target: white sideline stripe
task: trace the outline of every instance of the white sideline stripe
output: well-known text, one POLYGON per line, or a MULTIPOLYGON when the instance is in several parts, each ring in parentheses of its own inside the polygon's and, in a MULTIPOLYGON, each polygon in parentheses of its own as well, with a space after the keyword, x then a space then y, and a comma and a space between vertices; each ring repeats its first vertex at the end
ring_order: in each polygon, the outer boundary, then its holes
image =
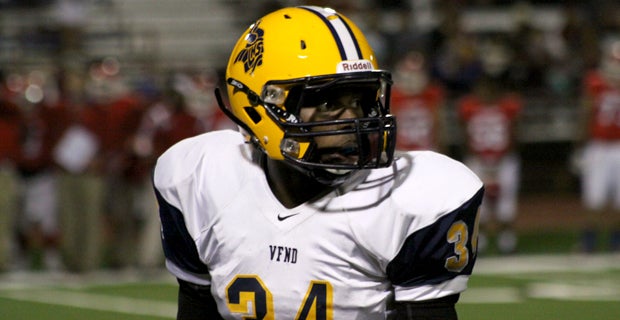
POLYGON ((35 272, 23 271, 9 272, 4 274, 0 273, 0 290, 34 289, 39 288, 55 286, 60 286, 66 288, 80 289, 95 286, 112 286, 124 284, 147 283, 161 284, 164 283, 176 284, 176 279, 165 270, 138 273, 137 271, 95 271, 90 273, 80 274, 76 274, 61 272, 35 272))
POLYGON ((620 254, 611 254, 589 255, 573 254, 575 255, 534 255, 491 257, 482 257, 478 259, 474 268, 473 274, 493 275, 531 273, 585 271, 588 272, 615 269, 620 269, 620 254))
POLYGON ((528 286, 527 292, 528 296, 535 298, 542 298, 577 301, 620 301, 620 288, 616 288, 608 286, 597 286, 575 285, 560 283, 534 283, 528 286))
POLYGON ((153 316, 174 319, 176 315, 177 307, 176 303, 130 298, 115 297, 98 294, 69 292, 49 289, 51 290, 20 290, 2 293, 0 296, 16 300, 42 303, 89 309, 110 312, 114 312, 135 315, 153 316))
POLYGON ((590 285, 574 284, 554 282, 537 282, 529 284, 524 290, 513 287, 481 288, 470 288, 461 294, 459 304, 482 304, 505 303, 522 303, 529 299, 549 299, 563 301, 608 301, 606 302, 620 301, 620 286, 614 286, 609 284, 599 283, 599 285, 590 285))
POLYGON ((520 303, 524 301, 524 298, 518 288, 508 287, 501 287, 497 288, 469 288, 462 294, 459 300, 459 304, 479 304, 502 303, 520 303))

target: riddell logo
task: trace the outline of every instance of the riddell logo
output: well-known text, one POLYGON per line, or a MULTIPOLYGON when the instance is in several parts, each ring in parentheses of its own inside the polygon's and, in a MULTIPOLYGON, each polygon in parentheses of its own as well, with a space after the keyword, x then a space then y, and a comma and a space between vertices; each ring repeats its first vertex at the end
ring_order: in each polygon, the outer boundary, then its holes
POLYGON ((367 60, 359 60, 355 61, 343 61, 339 63, 337 67, 337 73, 356 72, 369 71, 374 69, 374 68, 371 62, 367 60))

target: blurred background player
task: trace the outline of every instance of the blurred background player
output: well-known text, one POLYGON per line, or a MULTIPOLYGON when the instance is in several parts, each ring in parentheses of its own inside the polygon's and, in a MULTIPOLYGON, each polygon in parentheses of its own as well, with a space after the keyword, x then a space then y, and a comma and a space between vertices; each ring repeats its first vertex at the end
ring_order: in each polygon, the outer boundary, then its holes
POLYGON ((59 247, 60 241, 60 229, 58 215, 58 192, 56 167, 53 158, 53 150, 63 131, 63 120, 65 109, 60 93, 58 79, 54 73, 41 70, 34 70, 27 73, 24 79, 19 101, 22 117, 20 136, 20 148, 16 163, 20 179, 20 191, 19 212, 16 227, 24 257, 28 268, 58 270, 62 269, 62 264, 59 247))
POLYGON ((0 233, 0 271, 4 271, 10 268, 14 259, 13 252, 16 243, 13 237, 14 234, 13 229, 15 214, 17 210, 17 176, 15 170, 15 160, 19 151, 20 143, 19 126, 21 122, 21 115, 18 107, 12 100, 13 94, 7 85, 7 81, 4 72, 0 71, 0 191, 0 233))
POLYGON ((397 63, 394 73, 394 84, 392 88, 392 112, 397 118, 399 128, 397 132, 397 150, 424 150, 443 151, 443 124, 444 90, 439 84, 431 81, 426 61, 422 53, 417 51, 410 51, 397 63))
POLYGON ((88 86, 91 75, 87 66, 84 74, 80 73, 76 78, 74 85, 79 88, 80 93, 70 97, 71 102, 67 104, 67 113, 64 122, 65 129, 59 141, 54 150, 54 160, 59 171, 59 185, 60 219, 62 230, 62 248, 65 266, 70 272, 84 272, 100 267, 102 240, 102 220, 104 201, 104 173, 103 168, 105 160, 102 151, 102 147, 106 129, 106 114, 104 109, 91 102, 94 98, 94 90, 88 86))
POLYGON ((119 60, 113 57, 107 57, 91 63, 89 71, 90 76, 86 91, 90 93, 90 108, 96 108, 100 110, 104 126, 103 131, 101 150, 103 158, 102 168, 105 180, 103 223, 103 266, 113 268, 123 268, 137 265, 138 241, 142 234, 145 216, 138 208, 136 201, 142 181, 148 178, 150 172, 142 170, 138 158, 133 152, 133 140, 148 104, 147 97, 136 90, 131 85, 130 80, 125 73, 119 60))
MULTIPOLYGON (((133 140, 133 152, 140 160, 144 171, 149 174, 142 181, 139 193, 136 197, 138 205, 143 212, 154 212, 158 211, 156 198, 154 197, 150 175, 157 159, 162 153, 174 144, 184 139, 207 132, 215 122, 215 113, 221 113, 214 98, 206 99, 205 95, 212 97, 215 83, 207 84, 204 78, 198 76, 192 77, 185 72, 174 72, 169 77, 160 98, 148 107, 142 118, 133 140), (192 100, 192 105, 188 105, 188 100, 192 100)), ((144 229, 140 239, 139 266, 149 268, 158 267, 163 264, 164 259, 160 243, 160 223, 157 215, 146 215, 144 222, 144 229)))
POLYGON ((500 82, 492 77, 484 76, 479 79, 473 92, 463 97, 458 103, 458 112, 463 125, 466 148, 465 163, 484 181, 486 193, 481 207, 480 234, 479 246, 481 250, 486 250, 492 235, 497 237, 497 248, 500 253, 511 253, 516 250, 517 238, 513 226, 517 211, 517 201, 520 171, 520 162, 516 147, 516 133, 518 118, 522 108, 522 102, 518 95, 504 91, 500 82))
POLYGON ((587 212, 588 222, 583 231, 580 249, 585 252, 593 252, 597 245, 597 233, 603 231, 604 225, 608 227, 611 234, 610 249, 614 251, 620 250, 620 187, 620 41, 612 40, 603 50, 603 54, 598 68, 590 71, 584 78, 583 89, 583 99, 585 111, 584 126, 582 169, 582 202, 587 212), (609 216, 604 214, 607 209, 615 213, 609 216))

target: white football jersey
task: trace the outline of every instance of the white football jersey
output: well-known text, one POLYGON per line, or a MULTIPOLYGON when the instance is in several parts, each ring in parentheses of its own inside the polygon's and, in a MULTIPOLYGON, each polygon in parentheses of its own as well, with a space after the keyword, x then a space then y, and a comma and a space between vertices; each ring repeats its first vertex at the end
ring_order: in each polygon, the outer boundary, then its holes
POLYGON ((250 157, 250 147, 239 132, 215 131, 179 142, 160 157, 154 172, 154 187, 160 206, 163 245, 168 269, 175 277, 198 284, 210 285, 221 315, 227 319, 386 319, 390 301, 418 301, 441 297, 465 291, 476 257, 477 213, 483 192, 482 181, 461 163, 434 152, 422 151, 398 154, 392 167, 361 172, 357 179, 315 202, 288 209, 277 200, 271 191, 263 171, 250 157))

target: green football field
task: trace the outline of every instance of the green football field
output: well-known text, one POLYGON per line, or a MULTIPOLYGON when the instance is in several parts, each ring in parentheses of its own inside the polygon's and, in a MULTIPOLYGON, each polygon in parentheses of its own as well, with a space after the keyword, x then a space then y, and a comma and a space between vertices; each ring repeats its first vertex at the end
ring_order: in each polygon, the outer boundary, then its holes
POLYGON ((523 319, 560 320, 578 320, 590 319, 605 320, 620 319, 620 255, 535 255, 503 258, 489 258, 480 260, 470 281, 470 289, 464 294, 458 307, 460 319, 498 319, 519 320, 523 319))
MULTIPOLYGON (((481 257, 470 281, 470 289, 462 295, 458 308, 461 320, 506 319, 511 320, 553 319, 564 320, 616 320, 620 319, 620 255, 532 254, 507 257, 481 257)), ((13 273, 0 275, 0 319, 87 319, 91 320, 104 319, 124 320, 173 319, 175 312, 176 289, 173 279, 162 269, 155 272, 100 272, 81 276, 65 274, 33 273, 13 273)))

